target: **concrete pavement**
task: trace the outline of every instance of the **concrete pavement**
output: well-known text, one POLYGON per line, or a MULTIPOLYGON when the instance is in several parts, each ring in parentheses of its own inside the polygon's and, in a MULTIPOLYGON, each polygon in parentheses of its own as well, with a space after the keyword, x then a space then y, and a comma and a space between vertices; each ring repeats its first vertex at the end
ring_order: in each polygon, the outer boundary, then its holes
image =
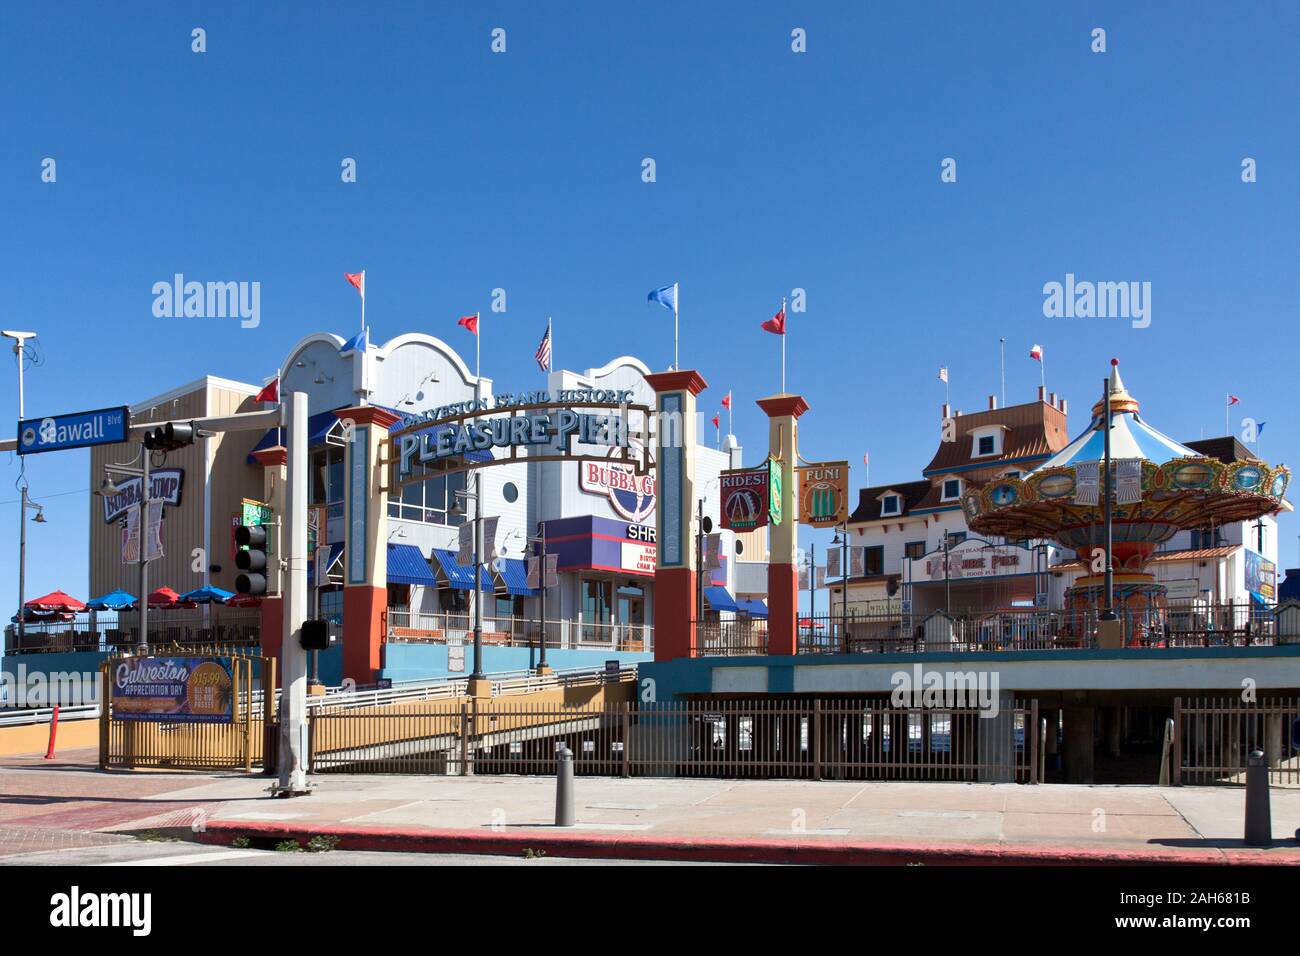
MULTIPOLYGON (((554 779, 541 777, 314 776, 312 796, 288 800, 270 798, 268 777, 174 772, 100 774, 70 754, 59 767, 9 760, 0 767, 0 828, 80 830, 101 834, 156 830, 227 846, 240 835, 256 843, 321 834, 337 836, 343 849, 522 854, 525 849, 545 849, 548 855, 763 862, 931 862, 940 863, 1253 862, 1300 864, 1300 848, 1293 836, 1300 823, 1300 790, 1272 790, 1273 849, 1261 850, 1242 847, 1244 791, 1240 788, 917 783, 884 783, 635 778, 577 778, 577 827, 554 828, 554 779)), ((6 851, 0 830, 0 862, 6 851)))

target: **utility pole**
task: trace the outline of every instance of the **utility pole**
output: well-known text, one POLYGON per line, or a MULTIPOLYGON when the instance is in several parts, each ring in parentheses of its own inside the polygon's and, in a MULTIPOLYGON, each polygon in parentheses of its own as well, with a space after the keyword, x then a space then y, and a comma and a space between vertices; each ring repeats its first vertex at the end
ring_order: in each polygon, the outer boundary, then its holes
MULTIPOLYGON (((1103 509, 1105 560, 1104 581, 1104 603, 1100 619, 1110 621, 1116 618, 1113 603, 1113 573, 1112 554, 1113 538, 1111 476, 1112 465, 1111 452, 1111 381, 1108 377, 1104 382, 1104 442, 1103 509)), ((1112 360, 1112 366, 1117 365, 1117 360, 1112 360)))
POLYGON ((302 624, 307 615, 307 484, 308 400, 305 392, 293 392, 282 398, 283 425, 285 429, 287 456, 284 514, 282 522, 284 549, 276 556, 282 569, 283 625, 281 652, 282 679, 280 715, 281 734, 277 796, 291 796, 309 793, 306 774, 309 759, 308 726, 306 718, 307 674, 307 653, 302 644, 302 624))
POLYGON ((847 626, 848 614, 848 589, 850 576, 849 559, 849 536, 847 519, 840 527, 841 544, 842 584, 841 635, 845 653, 849 651, 847 626))
POLYGON ((548 582, 547 571, 547 556, 546 525, 544 521, 538 521, 538 535, 529 539, 530 544, 541 544, 540 556, 534 556, 537 562, 540 621, 539 638, 539 655, 537 659, 537 671, 544 674, 549 670, 546 657, 546 595, 548 582))
POLYGON ((483 594, 481 586, 481 566, 484 545, 482 524, 483 510, 481 468, 474 471, 475 483, 475 490, 472 496, 475 502, 473 525, 474 590, 475 600, 473 638, 473 670, 469 678, 470 682, 484 679, 482 664, 482 612, 483 594))

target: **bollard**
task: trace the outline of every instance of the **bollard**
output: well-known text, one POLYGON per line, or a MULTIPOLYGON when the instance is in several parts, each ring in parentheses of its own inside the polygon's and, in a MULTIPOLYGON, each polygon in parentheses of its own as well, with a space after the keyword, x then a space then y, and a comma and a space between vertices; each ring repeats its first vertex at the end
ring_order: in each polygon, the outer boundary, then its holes
POLYGON ((47 752, 44 759, 54 759, 55 755, 55 749, 59 712, 59 708, 57 704, 53 708, 50 729, 47 752))
POLYGON ((557 751, 557 780, 555 826, 570 827, 575 826, 573 752, 562 743, 557 751))
POLYGON ((1249 754, 1246 778, 1245 832, 1244 842, 1248 846, 1267 847, 1272 845, 1268 765, 1262 751, 1256 750, 1249 754))

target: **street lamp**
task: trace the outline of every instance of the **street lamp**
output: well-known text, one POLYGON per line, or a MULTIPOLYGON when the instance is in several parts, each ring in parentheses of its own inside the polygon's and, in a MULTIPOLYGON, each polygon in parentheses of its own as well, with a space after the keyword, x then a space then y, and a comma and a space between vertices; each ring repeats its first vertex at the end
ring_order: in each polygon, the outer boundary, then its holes
MULTIPOLYGON (((19 478, 21 495, 20 516, 20 564, 19 585, 18 636, 20 648, 25 634, 25 615, 24 611, 25 595, 25 549, 27 512, 30 504, 27 493, 27 482, 25 476, 25 460, 20 457, 20 474, 19 478)), ((0 334, 14 341, 13 349, 17 362, 18 398, 18 421, 21 422, 25 417, 24 378, 24 353, 26 340, 37 336, 35 332, 8 330, 3 330, 0 334)))
POLYGON ((546 673, 547 664, 546 653, 546 596, 548 584, 547 569, 548 564, 547 555, 546 521, 538 521, 538 535, 528 537, 529 545, 540 544, 540 555, 536 557, 538 572, 539 610, 540 618, 539 651, 537 662, 537 670, 542 673, 546 673))
POLYGON ((21 496, 20 544, 19 593, 18 622, 18 646, 21 651, 25 635, 25 561, 27 513, 29 509, 36 512, 33 520, 37 523, 46 523, 42 505, 30 501, 28 494, 28 488, 25 478, 20 488, 21 496))
POLYGON ((482 597, 480 564, 483 553, 483 532, 482 523, 483 517, 481 471, 475 469, 474 476, 475 491, 461 490, 455 491, 455 499, 450 510, 452 514, 463 515, 465 510, 464 502, 471 500, 475 502, 473 522, 473 566, 475 603, 474 614, 473 643, 474 655, 473 671, 468 679, 472 681, 483 680, 485 676, 482 669, 482 597))
POLYGON ((123 489, 113 481, 112 474, 140 477, 141 481, 139 560, 139 595, 137 603, 140 624, 137 644, 142 648, 148 644, 148 571, 146 539, 149 525, 150 481, 150 468, 149 451, 142 442, 140 452, 141 466, 137 467, 124 463, 110 463, 105 466, 106 475, 95 494, 104 497, 120 494, 123 489))
POLYGON ((842 592, 841 627, 845 653, 849 652, 847 624, 848 612, 847 604, 848 600, 848 588, 850 576, 849 559, 849 535, 847 521, 837 528, 832 544, 839 544, 841 548, 841 570, 842 592))

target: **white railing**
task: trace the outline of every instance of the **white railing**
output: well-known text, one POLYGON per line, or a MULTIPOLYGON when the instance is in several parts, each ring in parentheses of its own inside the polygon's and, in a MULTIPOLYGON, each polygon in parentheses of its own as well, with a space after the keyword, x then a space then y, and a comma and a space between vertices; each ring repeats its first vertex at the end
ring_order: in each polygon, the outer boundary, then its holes
MULTIPOLYGON (((399 682, 390 688, 348 691, 333 687, 326 695, 307 698, 308 708, 338 707, 347 709, 378 706, 413 701, 453 698, 467 694, 468 678, 459 676, 420 681, 399 682)), ((600 668, 571 668, 543 676, 527 670, 489 674, 493 697, 527 694, 557 687, 596 686, 608 682, 634 680, 637 672, 636 665, 622 666, 617 673, 600 668)))
MULTIPOLYGON (((653 626, 641 624, 599 623, 564 620, 547 620, 544 628, 547 648, 577 648, 651 652, 653 648, 653 626)), ((387 609, 386 639, 390 642, 468 644, 473 640, 473 617, 464 613, 430 612, 395 606, 387 609)), ((538 620, 525 617, 483 615, 484 643, 494 646, 535 647, 543 630, 538 620)))
MULTIPOLYGON (((36 708, 20 710, 0 710, 0 726, 22 725, 50 723, 53 715, 53 708, 36 708)), ((58 708, 60 721, 96 718, 100 716, 99 704, 65 705, 58 708)))

